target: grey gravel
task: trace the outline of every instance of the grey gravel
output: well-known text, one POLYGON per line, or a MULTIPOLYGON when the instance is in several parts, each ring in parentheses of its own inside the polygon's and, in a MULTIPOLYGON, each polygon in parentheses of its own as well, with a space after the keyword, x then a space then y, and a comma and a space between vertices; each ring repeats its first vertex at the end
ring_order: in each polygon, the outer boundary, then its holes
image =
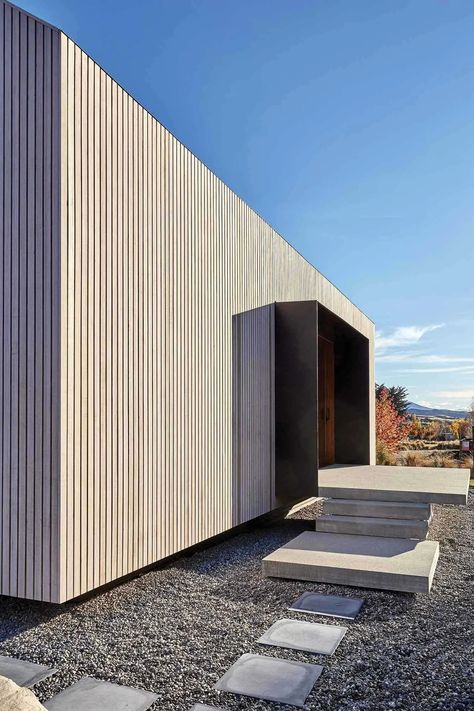
MULTIPOLYGON (((42 702, 85 675, 154 692, 160 697, 151 709, 186 711, 198 702, 229 709, 275 710, 275 704, 224 695, 212 690, 215 683, 242 653, 262 653, 256 639, 279 618, 308 619, 304 614, 288 613, 287 607, 305 591, 364 597, 366 602, 356 620, 344 623, 349 628, 343 644, 331 658, 296 651, 268 648, 267 655, 323 664, 326 668, 306 704, 305 709, 383 711, 390 709, 413 711, 460 711, 474 708, 473 640, 474 586, 474 496, 470 494, 469 508, 435 506, 430 537, 440 541, 441 553, 431 595, 415 595, 261 578, 261 558, 303 531, 315 527, 311 521, 320 509, 318 504, 294 514, 296 518, 258 528, 152 572, 84 602, 55 606, 0 597, 0 652, 56 668, 58 673, 33 687, 42 702)), ((339 621, 325 618, 325 623, 338 625, 339 621)), ((278 706, 279 711, 290 710, 290 706, 278 706)))

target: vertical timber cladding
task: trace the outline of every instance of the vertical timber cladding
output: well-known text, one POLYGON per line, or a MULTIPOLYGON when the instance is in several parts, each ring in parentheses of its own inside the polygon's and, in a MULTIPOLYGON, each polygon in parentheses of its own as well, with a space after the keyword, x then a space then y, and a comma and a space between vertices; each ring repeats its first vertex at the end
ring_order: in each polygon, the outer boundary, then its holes
POLYGON ((60 139, 59 119, 60 33, 8 3, 0 2, 0 95, 1 99, 0 126, 0 217, 2 272, 0 291, 0 588, 1 594, 48 601, 58 599, 59 389, 59 214, 59 173, 60 139))
POLYGON ((232 524, 236 525, 269 512, 278 505, 275 495, 275 414, 274 397, 275 305, 271 304, 233 316, 232 367, 233 390, 232 395, 233 414, 232 429, 233 446, 232 451, 232 524))
POLYGON ((271 349, 266 340, 271 310, 261 309, 276 301, 316 299, 366 334, 372 333, 372 323, 67 37, 61 36, 62 193, 61 413, 61 601, 78 595, 224 531, 274 507, 271 448, 272 424, 263 422, 271 403, 271 349), (259 427, 248 427, 245 440, 236 445, 232 426, 234 408, 233 317, 255 310, 254 316, 242 316, 240 347, 252 368, 241 375, 240 396, 248 423, 256 419, 259 427), (241 465, 235 468, 237 451, 241 465))
POLYGON ((2 88, 0 190, 3 272, 0 288, 1 468, 1 593, 58 602, 69 599, 179 551, 274 507, 272 439, 273 355, 267 336, 273 327, 274 301, 317 300, 374 342, 371 322, 65 35, 6 3, 2 3, 0 42, 2 88), (234 351, 233 316, 241 315, 240 349, 249 367, 241 371, 239 397, 248 426, 245 440, 233 441, 234 351), (241 464, 232 468, 236 450, 241 464), (236 500, 236 476, 241 484, 236 500))
MULTIPOLYGON (((232 526, 232 315, 272 301, 272 230, 67 37, 62 37, 62 337, 62 581, 61 599, 69 599, 226 530, 232 526)), ((267 512, 271 507, 268 487, 258 487, 252 504, 244 491, 240 512, 244 519, 252 516, 252 505, 267 512)), ((269 472, 261 469, 258 475, 269 479, 269 472)))

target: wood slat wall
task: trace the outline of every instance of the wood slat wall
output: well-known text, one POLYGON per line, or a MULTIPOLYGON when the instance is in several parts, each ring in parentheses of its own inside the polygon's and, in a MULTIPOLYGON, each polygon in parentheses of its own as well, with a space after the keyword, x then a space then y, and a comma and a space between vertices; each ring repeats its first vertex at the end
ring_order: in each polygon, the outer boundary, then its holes
POLYGON ((60 39, 59 32, 3 1, 0 5, 0 182, 0 219, 2 274, 0 286, 0 570, 0 592, 7 595, 46 600, 58 599, 59 385, 59 249, 60 237, 59 214, 59 160, 60 138, 59 121, 60 39))
POLYGON ((232 458, 232 524, 238 525, 268 512, 279 505, 275 495, 275 420, 274 397, 275 388, 274 351, 275 306, 271 304, 233 316, 232 372, 232 405, 233 409, 232 430, 233 453, 232 458))
POLYGON ((262 513, 275 506, 273 487, 272 351, 270 345, 274 300, 316 299, 371 338, 372 328, 370 321, 68 38, 62 37, 63 312, 62 422, 63 530, 61 598, 70 598, 181 550, 262 513), (233 396, 240 398, 240 442, 233 441, 233 396), (236 387, 232 352, 237 347, 245 368, 236 387), (240 315, 233 331, 232 319, 240 315))
POLYGON ((3 280, 0 290, 1 480, 1 593, 53 601, 67 600, 222 532, 274 508, 274 417, 273 334, 275 301, 318 300, 373 341, 373 324, 350 302, 65 35, 4 2, 2 8, 0 150, 3 280))

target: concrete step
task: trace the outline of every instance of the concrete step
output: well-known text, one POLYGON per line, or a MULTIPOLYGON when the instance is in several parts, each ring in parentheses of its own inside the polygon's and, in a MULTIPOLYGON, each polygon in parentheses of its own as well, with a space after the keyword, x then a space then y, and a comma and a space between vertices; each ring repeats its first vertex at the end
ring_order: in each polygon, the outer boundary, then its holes
POLYGON ((316 531, 338 534, 346 534, 370 536, 376 536, 424 540, 428 534, 429 522, 425 520, 394 519, 375 517, 328 515, 320 515, 316 520, 316 531))
POLYGON ((355 466, 345 466, 335 465, 330 467, 320 469, 318 473, 318 493, 320 497, 331 498, 382 501, 422 503, 455 504, 465 505, 468 499, 470 469, 458 469, 426 467, 373 466, 369 465, 355 466))
POLYGON ((439 554, 439 542, 429 540, 423 541, 381 537, 337 534, 306 531, 262 560, 263 574, 268 577, 275 577, 414 593, 428 593, 431 587, 439 554))
POLYGON ((431 520, 431 505, 422 503, 409 503, 385 501, 372 501, 352 499, 335 499, 331 498, 323 501, 323 513, 326 514, 350 516, 364 516, 381 518, 431 520))

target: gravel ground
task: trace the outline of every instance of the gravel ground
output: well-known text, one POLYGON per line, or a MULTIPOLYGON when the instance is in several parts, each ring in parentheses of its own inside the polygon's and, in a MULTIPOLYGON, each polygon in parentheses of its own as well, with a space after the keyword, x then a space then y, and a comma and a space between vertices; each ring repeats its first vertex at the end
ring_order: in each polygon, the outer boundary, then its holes
POLYGON ((318 503, 295 514, 293 519, 261 527, 141 577, 81 603, 70 603, 61 607, 0 597, 0 653, 55 666, 60 671, 34 688, 43 701, 85 675, 151 690, 160 695, 152 709, 185 711, 198 701, 219 705, 227 709, 263 710, 292 708, 214 692, 213 684, 244 651, 324 664, 326 669, 307 701, 306 709, 346 709, 378 711, 387 709, 428 711, 474 708, 473 633, 473 594, 474 494, 470 494, 470 508, 436 507, 430 536, 441 543, 441 554, 431 596, 411 595, 262 578, 260 571, 261 558, 305 529, 312 528, 311 520, 318 513, 318 503), (350 629, 332 658, 258 646, 254 641, 280 617, 307 619, 303 614, 289 613, 285 608, 306 590, 366 597, 366 606, 354 622, 322 620, 328 624, 346 624, 350 629))

